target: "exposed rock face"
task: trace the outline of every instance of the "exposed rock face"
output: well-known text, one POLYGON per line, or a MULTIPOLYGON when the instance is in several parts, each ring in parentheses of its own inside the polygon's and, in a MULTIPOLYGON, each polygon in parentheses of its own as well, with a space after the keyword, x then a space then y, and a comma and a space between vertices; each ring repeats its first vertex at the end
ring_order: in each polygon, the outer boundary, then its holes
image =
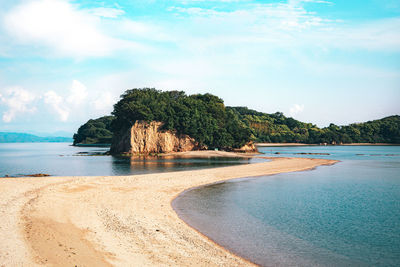
POLYGON ((238 149, 234 149, 235 152, 240 152, 247 153, 258 152, 257 148, 254 144, 253 142, 250 142, 248 143, 242 147, 238 149))
POLYGON ((127 153, 138 154, 161 153, 189 151, 194 150, 198 148, 198 144, 194 139, 187 135, 179 135, 171 131, 161 131, 160 129, 164 123, 160 122, 151 122, 149 123, 141 121, 137 121, 123 136, 114 138, 111 148, 111 153, 127 153))

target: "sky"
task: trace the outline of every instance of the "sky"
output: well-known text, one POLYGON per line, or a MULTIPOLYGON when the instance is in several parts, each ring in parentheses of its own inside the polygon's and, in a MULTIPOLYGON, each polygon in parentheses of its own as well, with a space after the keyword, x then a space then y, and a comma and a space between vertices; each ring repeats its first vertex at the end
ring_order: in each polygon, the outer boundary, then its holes
POLYGON ((257 0, 126 0, 114 1, 60 0, 26 0, 16 1, 0 0, 0 131, 33 132, 76 132, 78 127, 90 119, 110 114, 114 104, 126 89, 152 87, 161 90, 182 90, 189 94, 208 92, 221 97, 227 106, 244 106, 267 113, 282 112, 287 116, 323 127, 333 123, 340 125, 377 119, 400 113, 400 1, 396 0, 257 0))

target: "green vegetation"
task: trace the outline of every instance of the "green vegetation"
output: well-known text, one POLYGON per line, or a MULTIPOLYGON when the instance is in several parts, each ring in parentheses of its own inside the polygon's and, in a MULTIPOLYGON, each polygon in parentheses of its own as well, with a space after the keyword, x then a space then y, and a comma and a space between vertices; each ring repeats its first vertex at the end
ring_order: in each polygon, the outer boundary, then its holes
POLYGON ((104 144, 111 144, 112 136, 111 128, 111 124, 114 118, 113 116, 105 116, 100 118, 92 120, 92 119, 87 122, 80 127, 77 132, 73 137, 74 140, 73 145, 77 145, 104 144))
POLYGON ((393 143, 400 144, 400 115, 387 117, 379 120, 370 121, 363 123, 359 123, 351 124, 347 126, 337 126, 333 124, 326 128, 322 129, 324 131, 321 137, 325 142, 333 141, 337 143, 393 143))
POLYGON ((267 114, 243 107, 225 107, 222 99, 210 94, 203 94, 187 95, 181 91, 171 91, 165 92, 147 88, 127 90, 121 97, 120 101, 114 105, 113 116, 107 116, 94 120, 90 120, 79 128, 78 133, 74 135, 74 144, 92 144, 111 143, 112 136, 121 136, 137 121, 159 121, 164 123, 164 130, 172 130, 180 134, 186 134, 192 137, 202 146, 212 149, 216 148, 225 149, 238 148, 251 141, 281 143, 308 143, 312 144, 325 143, 331 144, 350 143, 400 143, 400 115, 392 116, 378 120, 344 126, 339 126, 332 124, 328 127, 320 128, 310 123, 304 123, 289 117, 285 117, 282 113, 267 114))
POLYGON ((225 107, 222 99, 210 94, 203 94, 187 95, 181 91, 172 91, 164 92, 153 89, 145 88, 147 89, 136 89, 128 90, 121 96, 121 100, 115 105, 112 114, 116 117, 112 124, 112 128, 114 135, 118 136, 123 134, 137 121, 159 121, 164 123, 163 130, 173 130, 180 134, 187 134, 196 140, 200 146, 205 146, 210 149, 219 148, 223 149, 238 148, 249 142, 251 137, 251 130, 240 120, 235 112, 225 107))
POLYGON ((288 118, 279 112, 272 114, 268 114, 252 110, 245 107, 228 107, 233 110, 239 117, 252 131, 256 142, 299 143, 308 143, 312 144, 319 143, 337 144, 344 143, 400 143, 400 116, 392 116, 378 120, 371 121, 363 123, 357 123, 346 126, 339 126, 332 124, 328 127, 320 128, 310 123, 303 123, 292 118, 288 118))

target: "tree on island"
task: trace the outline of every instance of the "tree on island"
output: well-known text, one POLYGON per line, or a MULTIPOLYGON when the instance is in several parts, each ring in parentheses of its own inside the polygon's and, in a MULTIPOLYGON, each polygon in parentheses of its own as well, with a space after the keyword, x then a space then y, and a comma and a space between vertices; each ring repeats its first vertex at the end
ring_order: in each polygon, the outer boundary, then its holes
POLYGON ((175 131, 179 134, 186 134, 193 138, 198 142, 200 146, 205 146, 211 149, 218 148, 223 149, 240 148, 252 139, 251 129, 240 120, 236 113, 225 107, 223 100, 216 96, 209 94, 203 94, 187 95, 181 91, 168 91, 164 92, 151 88, 146 88, 142 89, 134 89, 128 90, 121 96, 121 100, 115 104, 112 114, 116 117, 111 126, 114 136, 120 136, 126 132, 136 121, 158 121, 163 123, 163 130, 168 130, 175 131))
POLYGON ((73 137, 74 140, 73 145, 86 144, 111 144, 112 139, 111 124, 114 119, 114 116, 105 116, 97 119, 92 119, 87 122, 81 126, 79 128, 77 132, 73 137))

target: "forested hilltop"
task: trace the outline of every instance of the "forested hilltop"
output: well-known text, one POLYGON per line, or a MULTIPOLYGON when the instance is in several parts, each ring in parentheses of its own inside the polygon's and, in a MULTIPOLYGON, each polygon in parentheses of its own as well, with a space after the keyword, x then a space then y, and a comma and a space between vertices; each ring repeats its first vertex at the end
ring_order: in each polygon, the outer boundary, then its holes
POLYGON ((111 125, 114 137, 122 136, 136 121, 145 121, 149 122, 154 121, 163 122, 163 130, 170 130, 180 134, 187 135, 195 139, 198 143, 200 147, 206 147, 210 149, 218 148, 223 149, 240 148, 251 140, 251 130, 239 118, 238 114, 232 110, 225 107, 223 100, 216 96, 209 94, 203 94, 187 95, 181 91, 162 91, 146 88, 148 89, 136 89, 128 90, 121 96, 121 100, 115 104, 113 114, 115 118, 111 125))
POLYGON ((232 110, 237 113, 239 117, 251 130, 256 142, 277 143, 307 143, 311 144, 326 143, 330 144, 351 143, 400 143, 400 116, 396 115, 377 120, 360 123, 356 123, 345 126, 338 126, 330 123, 329 127, 320 128, 310 123, 304 123, 289 117, 285 117, 282 113, 278 112, 273 114, 264 113, 249 109, 246 107, 228 107, 232 110))
POLYGON ((356 123, 345 126, 339 126, 332 124, 328 127, 320 128, 310 123, 304 123, 289 117, 285 117, 281 112, 270 114, 260 112, 243 107, 225 107, 223 100, 216 96, 209 94, 186 95, 183 91, 162 91, 146 88, 128 90, 122 95, 120 101, 114 105, 114 110, 111 116, 102 117, 95 120, 90 120, 79 128, 77 134, 74 135, 74 144, 88 144, 111 143, 111 139, 120 136, 125 132, 137 121, 159 121, 164 123, 163 130, 171 130, 181 134, 186 134, 193 138, 201 145, 210 149, 217 148, 225 149, 238 148, 246 144, 250 141, 271 143, 308 143, 313 144, 326 143, 330 144, 351 143, 400 143, 400 116, 397 115, 363 123, 356 123))
POLYGON ((73 145, 78 145, 78 144, 82 145, 99 144, 111 144, 112 137, 113 135, 111 129, 111 124, 114 119, 114 116, 106 116, 96 119, 91 119, 87 122, 81 126, 79 128, 77 132, 73 137, 74 140, 73 145))

